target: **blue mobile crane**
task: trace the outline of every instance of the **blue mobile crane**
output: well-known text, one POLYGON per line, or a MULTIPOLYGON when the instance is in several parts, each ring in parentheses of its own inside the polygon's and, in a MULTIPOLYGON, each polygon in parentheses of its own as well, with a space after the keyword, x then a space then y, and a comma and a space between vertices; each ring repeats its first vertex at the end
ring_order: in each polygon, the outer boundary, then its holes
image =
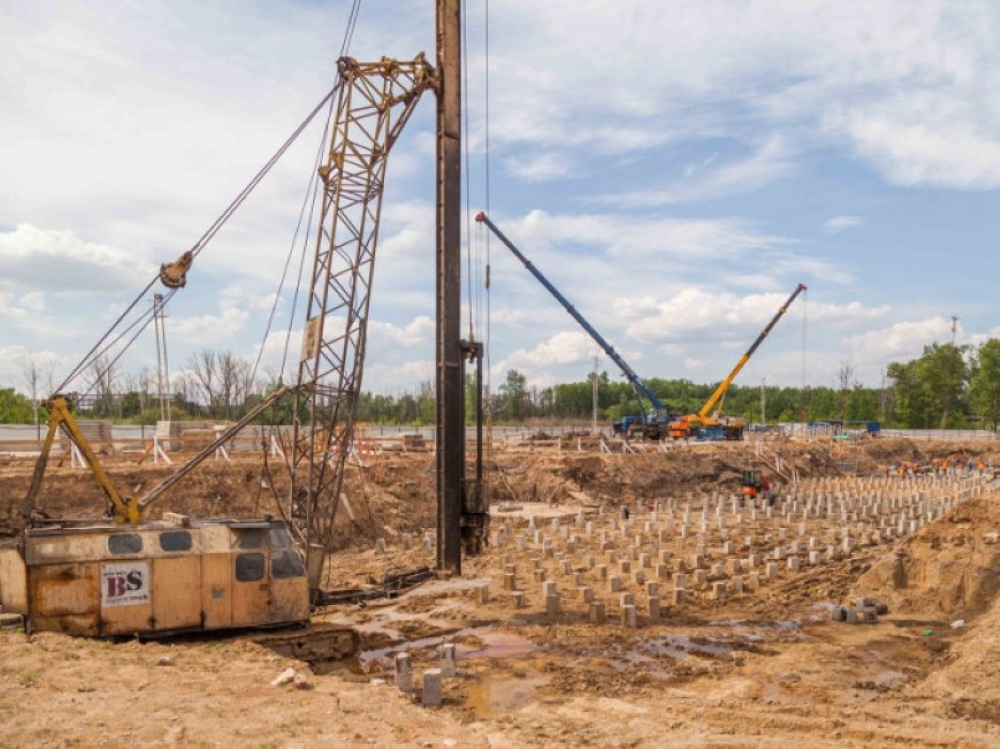
POLYGON ((476 215, 476 221, 485 225, 524 265, 527 269, 561 304, 574 320, 580 324, 583 328, 619 368, 627 379, 635 389, 640 408, 640 414, 623 416, 620 420, 612 422, 613 432, 623 434, 638 433, 647 438, 659 440, 664 439, 668 433, 669 425, 675 418, 654 392, 645 385, 633 369, 578 311, 547 279, 486 215, 484 211, 476 215), (651 406, 647 412, 643 404, 644 397, 651 406))

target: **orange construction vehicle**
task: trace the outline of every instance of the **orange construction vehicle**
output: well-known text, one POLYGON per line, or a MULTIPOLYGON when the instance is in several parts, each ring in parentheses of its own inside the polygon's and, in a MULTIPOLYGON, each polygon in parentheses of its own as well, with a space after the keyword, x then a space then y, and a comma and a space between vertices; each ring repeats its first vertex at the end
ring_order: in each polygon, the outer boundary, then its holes
POLYGON ((668 436, 674 439, 685 439, 691 437, 713 441, 724 440, 731 441, 743 439, 746 424, 738 421, 720 421, 719 413, 723 399, 733 381, 763 341, 799 294, 807 288, 801 282, 748 349, 698 413, 685 415, 671 422, 668 427, 668 436))

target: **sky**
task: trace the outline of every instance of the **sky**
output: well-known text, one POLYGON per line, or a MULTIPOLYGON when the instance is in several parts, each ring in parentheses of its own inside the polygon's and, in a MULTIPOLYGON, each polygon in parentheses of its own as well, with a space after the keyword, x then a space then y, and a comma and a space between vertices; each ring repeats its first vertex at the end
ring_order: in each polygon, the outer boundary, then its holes
MULTIPOLYGON (((880 386, 887 363, 915 358, 933 341, 975 345, 1000 334, 994 291, 1000 261, 992 243, 1000 201, 1000 7, 988 0, 879 2, 586 0, 572 4, 489 0, 469 0, 466 7, 464 329, 486 342, 494 388, 511 368, 524 372, 531 387, 585 379, 598 347, 512 255, 471 220, 483 209, 642 377, 719 382, 799 282, 808 286, 739 376, 742 384, 833 386, 845 364, 861 384, 880 386)), ((0 145, 0 385, 24 389, 23 366, 31 360, 61 381, 158 269, 190 247, 333 85, 351 3, 339 1, 169 0, 28 3, 0 0, 0 145)), ((301 243, 292 241, 323 133, 318 125, 308 130, 198 259, 166 311, 170 372, 180 378, 194 353, 207 347, 261 360, 261 372, 279 373, 286 336, 297 355, 304 315, 293 299, 301 243), (291 281, 278 285, 291 249, 291 281)), ((434 379, 434 101, 428 93, 390 154, 372 297, 364 388, 393 395, 434 379)), ((360 60, 434 54, 433 2, 364 1, 348 54, 360 60)), ((156 368, 155 342, 150 330, 122 359, 121 372, 156 368)), ((598 367, 617 377, 615 365, 602 355, 598 367)))

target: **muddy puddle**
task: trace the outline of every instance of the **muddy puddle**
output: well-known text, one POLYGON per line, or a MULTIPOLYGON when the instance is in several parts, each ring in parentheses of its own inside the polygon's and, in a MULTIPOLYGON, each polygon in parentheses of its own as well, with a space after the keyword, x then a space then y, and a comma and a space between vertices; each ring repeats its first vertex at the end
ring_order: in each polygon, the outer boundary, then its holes
POLYGON ((392 669, 395 654, 402 652, 418 653, 429 660, 439 656, 441 645, 453 642, 456 646, 456 657, 457 661, 477 659, 499 659, 525 656, 546 648, 524 638, 509 633, 497 631, 491 626, 465 628, 451 633, 401 642, 385 647, 362 652, 357 659, 357 665, 362 673, 373 673, 392 669))
POLYGON ((627 673, 639 668, 649 676, 667 679, 674 677, 674 668, 689 659, 720 660, 732 658, 740 653, 775 654, 767 645, 801 640, 804 636, 801 632, 802 623, 796 620, 777 621, 728 620, 711 622, 694 633, 690 631, 638 638, 628 646, 618 645, 583 651, 580 655, 586 658, 599 659, 614 672, 627 673))

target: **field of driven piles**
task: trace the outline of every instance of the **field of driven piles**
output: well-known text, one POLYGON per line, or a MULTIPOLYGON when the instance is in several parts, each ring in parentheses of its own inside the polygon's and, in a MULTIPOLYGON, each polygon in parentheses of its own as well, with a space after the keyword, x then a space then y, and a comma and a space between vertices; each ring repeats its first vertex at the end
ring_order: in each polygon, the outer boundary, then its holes
MULTIPOLYGON (((985 442, 967 445, 884 440, 851 446, 820 443, 773 446, 800 479, 780 485, 776 502, 738 500, 740 472, 758 459, 750 444, 702 445, 632 454, 589 451, 585 441, 542 439, 493 451, 487 469, 493 499, 491 545, 483 556, 465 560, 461 578, 430 581, 395 599, 319 610, 314 620, 356 628, 364 642, 356 658, 338 662, 312 651, 306 663, 272 651, 256 633, 123 643, 6 631, 0 634, 0 746, 299 746, 329 745, 499 746, 886 746, 997 746, 1000 740, 1000 487, 988 469, 901 475, 892 466, 959 457, 1000 465, 1000 450, 985 442), (453 650, 456 673, 445 677, 440 707, 420 706, 421 675, 453 650), (413 691, 396 688, 394 668, 399 653, 409 653, 413 691), (289 668, 300 676, 284 686, 271 684, 289 668)), ((349 468, 338 536, 342 548, 329 560, 327 586, 365 588, 389 573, 433 564, 434 500, 433 455, 365 456, 349 468)), ((274 512, 286 479, 246 457, 204 466, 155 508, 208 516, 274 512)), ((47 479, 41 511, 56 517, 93 513, 104 504, 92 479, 77 470, 56 466, 47 479)), ((17 532, 19 504, 30 479, 30 462, 0 465, 0 529, 17 532)), ((113 457, 108 467, 118 483, 141 491, 169 471, 113 457)))

